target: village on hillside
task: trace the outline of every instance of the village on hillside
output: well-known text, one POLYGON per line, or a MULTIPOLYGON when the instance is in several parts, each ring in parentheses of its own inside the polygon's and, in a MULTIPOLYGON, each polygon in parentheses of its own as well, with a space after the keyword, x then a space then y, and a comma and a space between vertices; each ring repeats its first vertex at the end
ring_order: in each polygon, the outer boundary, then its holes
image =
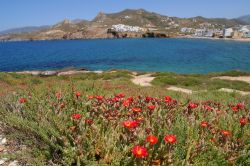
MULTIPOLYGON (((239 39, 250 38, 250 25, 241 25, 236 27, 224 28, 213 28, 213 25, 208 23, 203 23, 201 26, 201 28, 191 28, 187 27, 179 28, 179 34, 178 32, 177 36, 187 36, 198 37, 217 38, 228 38, 239 39)), ((117 25, 112 25, 112 28, 108 30, 113 31, 115 31, 119 33, 129 32, 134 33, 145 32, 149 32, 158 31, 158 29, 156 28, 144 28, 137 26, 132 26, 121 24, 115 24, 117 25)))

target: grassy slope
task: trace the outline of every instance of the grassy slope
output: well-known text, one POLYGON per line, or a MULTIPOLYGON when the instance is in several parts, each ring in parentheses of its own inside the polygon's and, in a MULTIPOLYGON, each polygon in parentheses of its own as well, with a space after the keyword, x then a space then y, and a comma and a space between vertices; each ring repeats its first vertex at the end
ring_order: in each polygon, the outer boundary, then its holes
POLYGON ((229 71, 231 72, 217 73, 212 73, 204 75, 200 74, 195 74, 187 75, 183 74, 165 73, 157 73, 152 76, 156 77, 153 82, 154 85, 162 86, 162 87, 170 85, 181 87, 194 90, 217 90, 221 88, 226 88, 245 91, 250 91, 250 85, 247 83, 240 81, 233 81, 217 79, 212 79, 213 77, 222 76, 242 76, 249 75, 249 73, 237 71, 229 71))
MULTIPOLYGON (((55 134, 54 138, 57 138, 58 130, 53 127, 52 123, 64 124, 56 119, 49 121, 42 119, 38 120, 33 113, 29 114, 26 120, 21 117, 9 112, 11 110, 16 110, 21 109, 17 102, 19 98, 24 96, 33 101, 24 109, 29 109, 34 111, 39 110, 47 111, 51 109, 50 105, 54 100, 48 100, 43 97, 48 96, 52 96, 57 92, 61 92, 66 96, 64 101, 72 102, 72 89, 81 92, 84 98, 90 95, 99 95, 110 96, 122 92, 129 96, 150 96, 162 98, 168 95, 182 103, 186 103, 189 101, 204 101, 211 100, 216 102, 220 102, 224 105, 233 104, 240 102, 245 103, 248 109, 250 106, 250 96, 243 96, 233 93, 222 93, 215 90, 222 87, 243 90, 249 90, 249 85, 242 82, 236 81, 210 80, 210 78, 215 76, 224 75, 236 76, 239 75, 247 75, 247 73, 237 72, 221 73, 206 75, 181 75, 170 73, 155 73, 156 78, 153 83, 156 86, 148 87, 142 87, 134 85, 130 80, 130 73, 125 71, 121 71, 113 73, 107 73, 101 74, 89 73, 71 76, 60 76, 44 77, 25 75, 0 73, 0 101, 1 105, 0 109, 1 113, 0 120, 5 122, 10 126, 9 130, 12 131, 9 136, 20 141, 33 147, 31 153, 23 153, 13 157, 29 159, 31 164, 45 163, 46 160, 53 158, 52 152, 55 145, 46 145, 50 139, 51 132, 55 134), (210 91, 189 95, 165 90, 166 85, 174 85, 194 89, 207 89, 210 91), (42 151, 35 149, 39 147, 45 148, 42 151), (40 120, 45 124, 35 124, 40 120), (39 136, 31 134, 36 130, 40 131, 35 133, 39 136), (35 157, 32 161, 28 156, 31 156, 35 157), (33 97, 27 97, 31 95, 33 97)), ((197 165, 202 165, 206 160, 210 160, 207 155, 214 155, 215 159, 209 164, 214 164, 219 161, 224 162, 224 160, 220 160, 224 152, 217 153, 210 154, 204 153, 204 156, 200 155, 198 158, 194 158, 194 162, 200 163, 197 165)), ((178 156, 174 161, 181 162, 180 158, 184 157, 190 145, 178 144, 178 146, 184 146, 176 149, 178 156)), ((182 118, 182 113, 176 115, 182 124, 174 124, 173 127, 177 130, 183 131, 187 130, 178 125, 188 125, 185 118, 182 118)), ((193 126, 197 129, 188 132, 194 132, 193 135, 198 134, 197 126, 193 126)), ((231 130, 236 130, 236 124, 232 124, 230 127, 231 130)), ((74 105, 70 105, 65 108, 72 111, 74 105)), ((220 126, 226 127, 226 122, 221 122, 220 126)), ((117 156, 117 160, 119 159, 123 161, 122 156, 117 156)), ((81 104, 81 109, 86 109, 81 104)), ((61 130, 67 130, 62 127, 61 130)), ((179 141, 183 143, 184 139, 179 141)), ((170 129, 173 133, 174 129, 170 129)), ((48 116, 51 113, 47 112, 48 116)), ((54 162, 61 163, 55 160, 54 162)), ((230 123, 232 122, 231 116, 230 123)), ((242 160, 246 162, 244 158, 242 160)), ((165 130, 168 131, 167 127, 165 130)))

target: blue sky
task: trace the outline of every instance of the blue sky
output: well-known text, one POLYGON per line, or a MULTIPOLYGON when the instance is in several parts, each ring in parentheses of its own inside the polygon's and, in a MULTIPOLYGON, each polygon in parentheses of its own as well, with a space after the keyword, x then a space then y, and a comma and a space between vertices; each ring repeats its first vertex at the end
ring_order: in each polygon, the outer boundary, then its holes
POLYGON ((93 19, 99 11, 108 13, 121 11, 127 8, 135 9, 142 8, 151 11, 170 16, 187 17, 199 16, 212 17, 221 17, 232 18, 248 14, 250 14, 250 0, 0 0, 0 31, 11 28, 35 25, 49 25, 60 21, 66 18, 71 19, 75 19, 79 18, 84 19, 93 19))

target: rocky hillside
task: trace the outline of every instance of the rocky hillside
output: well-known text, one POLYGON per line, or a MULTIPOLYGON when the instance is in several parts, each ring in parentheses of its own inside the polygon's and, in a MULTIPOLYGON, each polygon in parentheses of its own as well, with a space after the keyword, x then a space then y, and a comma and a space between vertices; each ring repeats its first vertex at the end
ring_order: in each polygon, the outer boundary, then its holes
POLYGON ((246 16, 242 16, 237 19, 248 24, 250 24, 250 15, 244 15, 246 16))
POLYGON ((236 26, 243 23, 242 21, 235 19, 230 20, 221 18, 210 19, 202 17, 186 18, 181 18, 164 16, 153 12, 149 12, 143 9, 135 10, 127 9, 117 13, 108 14, 100 12, 94 19, 90 21, 82 20, 74 20, 76 21, 65 20, 54 25, 50 27, 42 29, 38 31, 34 31, 21 33, 14 33, 0 36, 0 40, 36 40, 71 39, 101 38, 122 37, 130 37, 155 36, 155 34, 160 34, 157 36, 169 37, 174 36, 178 36, 178 33, 182 27, 198 28, 206 26, 207 27, 219 28, 236 26), (112 25, 122 24, 132 26, 137 26, 147 30, 146 32, 134 33, 127 33, 122 35, 115 33, 107 33, 112 26, 112 25))

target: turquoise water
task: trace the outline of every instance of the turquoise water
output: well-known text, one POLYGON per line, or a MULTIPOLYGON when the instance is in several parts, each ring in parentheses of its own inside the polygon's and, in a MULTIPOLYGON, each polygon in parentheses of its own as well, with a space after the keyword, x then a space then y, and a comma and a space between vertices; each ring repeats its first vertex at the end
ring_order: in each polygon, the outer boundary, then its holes
POLYGON ((35 70, 62 69, 60 68, 75 67, 84 68, 92 70, 126 69, 140 71, 168 71, 182 73, 203 73, 223 71, 238 69, 241 70, 250 71, 250 42, 225 41, 221 40, 187 39, 100 39, 96 40, 49 41, 17 42, 0 42, 0 71, 12 71, 35 70))

